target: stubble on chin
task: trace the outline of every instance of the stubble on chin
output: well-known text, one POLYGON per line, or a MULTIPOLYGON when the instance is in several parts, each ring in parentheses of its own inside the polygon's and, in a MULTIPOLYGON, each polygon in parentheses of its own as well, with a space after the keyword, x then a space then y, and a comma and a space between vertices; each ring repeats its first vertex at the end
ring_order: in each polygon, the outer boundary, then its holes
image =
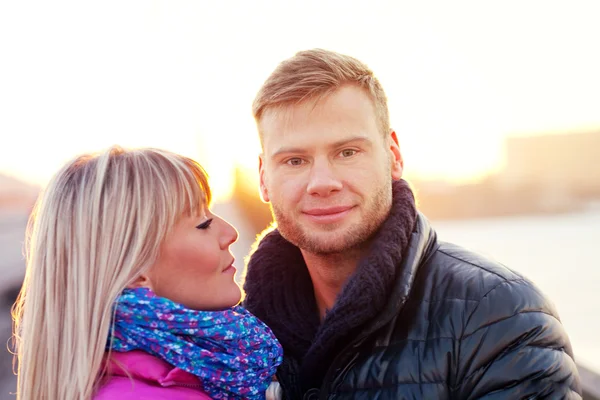
POLYGON ((344 231, 342 229, 343 224, 332 224, 321 227, 314 228, 304 225, 299 221, 301 217, 291 216, 287 212, 271 203, 271 208, 280 234, 288 241, 303 250, 316 255, 332 255, 362 248, 377 231, 388 215, 391 205, 391 185, 381 187, 376 193, 366 208, 352 211, 364 213, 359 219, 344 231))

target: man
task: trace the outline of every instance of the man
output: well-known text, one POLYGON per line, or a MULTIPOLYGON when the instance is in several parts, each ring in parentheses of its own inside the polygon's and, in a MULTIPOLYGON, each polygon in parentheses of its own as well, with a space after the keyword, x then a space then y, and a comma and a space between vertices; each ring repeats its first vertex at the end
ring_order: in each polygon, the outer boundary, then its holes
POLYGON ((569 340, 552 305, 531 282, 505 267, 455 245, 440 242, 426 218, 417 212, 412 191, 403 178, 403 161, 396 134, 390 127, 386 98, 380 83, 363 63, 351 57, 324 50, 303 51, 280 64, 260 89, 253 106, 263 151, 260 157, 260 189, 263 199, 270 203, 278 227, 264 236, 249 261, 245 285, 247 307, 270 326, 284 347, 285 357, 277 375, 286 399, 469 399, 580 398, 580 384, 569 340))

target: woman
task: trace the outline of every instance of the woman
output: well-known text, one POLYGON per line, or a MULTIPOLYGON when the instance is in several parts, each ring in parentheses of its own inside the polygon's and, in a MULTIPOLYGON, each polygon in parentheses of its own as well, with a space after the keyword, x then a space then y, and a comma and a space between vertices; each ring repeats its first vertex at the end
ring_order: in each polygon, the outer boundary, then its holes
POLYGON ((269 328, 240 306, 241 291, 234 279, 235 269, 229 247, 238 237, 234 227, 210 212, 211 192, 202 166, 188 158, 157 149, 126 150, 114 147, 101 154, 80 156, 69 163, 56 174, 38 200, 28 226, 26 277, 14 311, 18 364, 18 399, 162 399, 263 398, 282 357, 282 350, 269 328))

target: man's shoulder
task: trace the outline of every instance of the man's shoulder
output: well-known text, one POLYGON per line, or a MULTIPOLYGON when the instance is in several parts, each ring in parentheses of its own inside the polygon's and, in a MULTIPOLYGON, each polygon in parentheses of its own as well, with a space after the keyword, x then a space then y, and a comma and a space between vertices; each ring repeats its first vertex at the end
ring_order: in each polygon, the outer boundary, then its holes
POLYGON ((439 245, 434 254, 437 262, 441 262, 450 267, 455 266, 450 270, 456 273, 455 269, 461 270, 472 274, 474 273, 481 274, 482 278, 496 281, 522 279, 522 275, 490 257, 486 256, 481 253, 471 250, 453 243, 439 241, 439 245))
MULTIPOLYGON (((431 295, 436 297, 443 296, 473 302, 479 302, 496 289, 502 287, 515 289, 514 297, 528 297, 536 299, 545 304, 546 300, 537 287, 528 279, 518 272, 486 256, 458 245, 446 242, 439 242, 438 246, 423 266, 425 270, 424 279, 435 281, 435 285, 431 286, 432 291, 431 295)), ((506 295, 510 295, 509 289, 506 295)))
POLYGON ((504 330, 512 329, 521 332, 545 327, 557 337, 556 341, 568 347, 566 337, 554 305, 533 282, 517 272, 487 257, 454 244, 439 242, 419 268, 409 300, 410 309, 421 309, 430 324, 432 319, 446 337, 467 337, 483 327, 504 330), (460 330, 455 329, 460 326, 460 330))

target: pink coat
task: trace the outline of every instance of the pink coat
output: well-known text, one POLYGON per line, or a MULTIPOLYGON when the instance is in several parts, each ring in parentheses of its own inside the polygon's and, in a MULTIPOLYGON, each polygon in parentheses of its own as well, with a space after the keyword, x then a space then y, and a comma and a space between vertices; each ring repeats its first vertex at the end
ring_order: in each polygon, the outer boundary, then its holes
POLYGON ((108 372, 110 378, 99 390, 93 400, 210 400, 209 396, 201 390, 201 383, 197 377, 187 372, 175 367, 160 359, 145 352, 139 350, 122 353, 112 352, 108 372))

